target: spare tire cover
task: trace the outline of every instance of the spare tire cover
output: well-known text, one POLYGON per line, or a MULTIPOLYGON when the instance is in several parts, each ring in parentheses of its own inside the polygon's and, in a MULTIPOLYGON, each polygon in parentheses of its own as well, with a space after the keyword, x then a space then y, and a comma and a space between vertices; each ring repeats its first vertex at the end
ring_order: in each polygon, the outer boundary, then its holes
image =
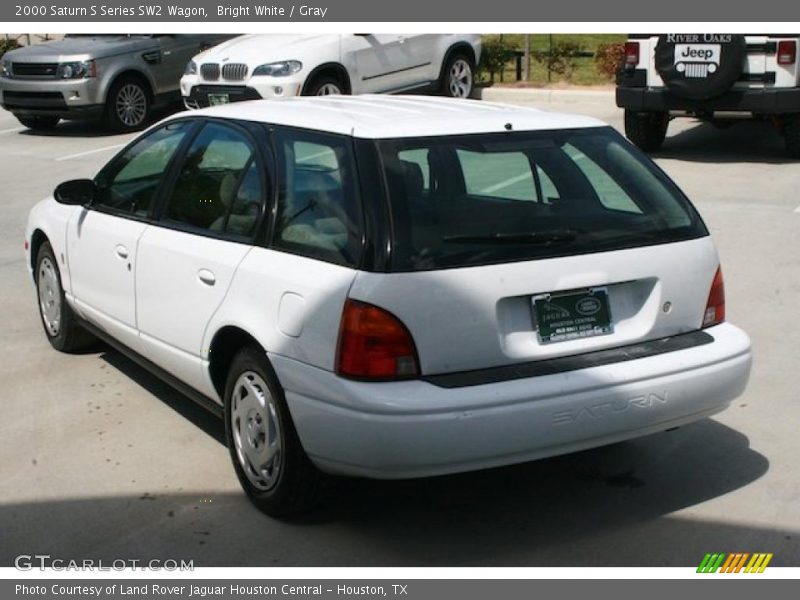
POLYGON ((743 35, 723 34, 669 34, 660 36, 655 51, 655 67, 668 89, 677 96, 698 101, 713 98, 727 92, 740 76, 747 53, 746 41, 743 35))

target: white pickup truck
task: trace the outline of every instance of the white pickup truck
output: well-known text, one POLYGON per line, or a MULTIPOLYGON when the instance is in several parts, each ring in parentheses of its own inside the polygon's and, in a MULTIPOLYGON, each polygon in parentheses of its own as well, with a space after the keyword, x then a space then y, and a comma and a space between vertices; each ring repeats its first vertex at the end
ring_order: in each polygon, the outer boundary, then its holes
POLYGON ((670 119, 679 116, 690 116, 716 122, 739 118, 770 118, 784 134, 788 155, 800 159, 800 69, 798 65, 798 49, 800 34, 746 35, 722 34, 674 34, 654 35, 630 35, 625 47, 625 58, 617 79, 616 103, 625 110, 625 129, 627 137, 644 151, 656 151, 664 141, 670 119))

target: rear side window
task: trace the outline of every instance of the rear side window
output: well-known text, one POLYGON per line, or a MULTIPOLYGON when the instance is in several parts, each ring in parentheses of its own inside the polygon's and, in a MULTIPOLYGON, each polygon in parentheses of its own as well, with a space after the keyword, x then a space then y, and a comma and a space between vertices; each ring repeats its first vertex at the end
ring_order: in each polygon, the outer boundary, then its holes
POLYGON ((465 191, 471 195, 518 200, 541 201, 534 184, 533 168, 524 152, 503 152, 487 153, 477 152, 465 149, 457 149, 456 153, 464 179, 465 191))
POLYGON ((188 122, 173 123, 154 131, 132 146, 108 165, 97 177, 99 197, 92 205, 118 213, 141 217, 147 216, 160 183, 170 162, 191 126, 188 122))
POLYGON ((227 237, 244 240, 251 238, 263 209, 264 199, 260 165, 253 145, 248 137, 236 129, 216 123, 208 123, 191 144, 178 170, 178 174, 168 199, 164 216, 165 221, 183 225, 191 229, 223 234, 227 237))
POLYGON ((273 244, 278 249, 353 267, 360 261, 362 245, 362 221, 352 149, 352 140, 346 137, 285 129, 280 129, 276 135, 280 166, 279 194, 273 244))
POLYGON ((695 210, 671 181, 611 128, 586 129, 382 140, 377 142, 389 191, 393 230, 392 269, 402 271, 458 267, 597 252, 691 239, 708 234, 695 210))

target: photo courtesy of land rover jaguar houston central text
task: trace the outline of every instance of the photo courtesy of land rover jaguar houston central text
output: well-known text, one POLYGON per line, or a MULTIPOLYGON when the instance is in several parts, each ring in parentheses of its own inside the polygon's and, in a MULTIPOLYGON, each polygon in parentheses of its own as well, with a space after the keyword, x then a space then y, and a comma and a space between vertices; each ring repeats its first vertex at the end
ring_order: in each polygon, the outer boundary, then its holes
POLYGON ((313 505, 326 474, 392 479, 439 475, 518 463, 612 443, 677 427, 719 412, 744 391, 751 369, 749 336, 726 321, 723 282, 717 251, 698 213, 670 178, 613 129, 595 119, 467 100, 366 95, 295 98, 282 102, 243 102, 177 114, 150 128, 118 153, 93 179, 68 180, 31 210, 24 243, 45 333, 54 348, 70 352, 99 337, 223 417, 233 466, 245 491, 257 506, 273 516, 297 512, 313 505))

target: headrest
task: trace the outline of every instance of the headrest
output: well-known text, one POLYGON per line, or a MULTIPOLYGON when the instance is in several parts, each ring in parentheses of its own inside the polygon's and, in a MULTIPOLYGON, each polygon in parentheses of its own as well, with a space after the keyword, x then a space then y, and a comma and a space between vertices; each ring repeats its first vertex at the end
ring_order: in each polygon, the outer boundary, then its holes
POLYGON ((407 195, 412 198, 417 198, 421 196, 424 188, 424 179, 422 169, 418 163, 410 161, 400 160, 400 162, 403 168, 403 174, 407 195))

